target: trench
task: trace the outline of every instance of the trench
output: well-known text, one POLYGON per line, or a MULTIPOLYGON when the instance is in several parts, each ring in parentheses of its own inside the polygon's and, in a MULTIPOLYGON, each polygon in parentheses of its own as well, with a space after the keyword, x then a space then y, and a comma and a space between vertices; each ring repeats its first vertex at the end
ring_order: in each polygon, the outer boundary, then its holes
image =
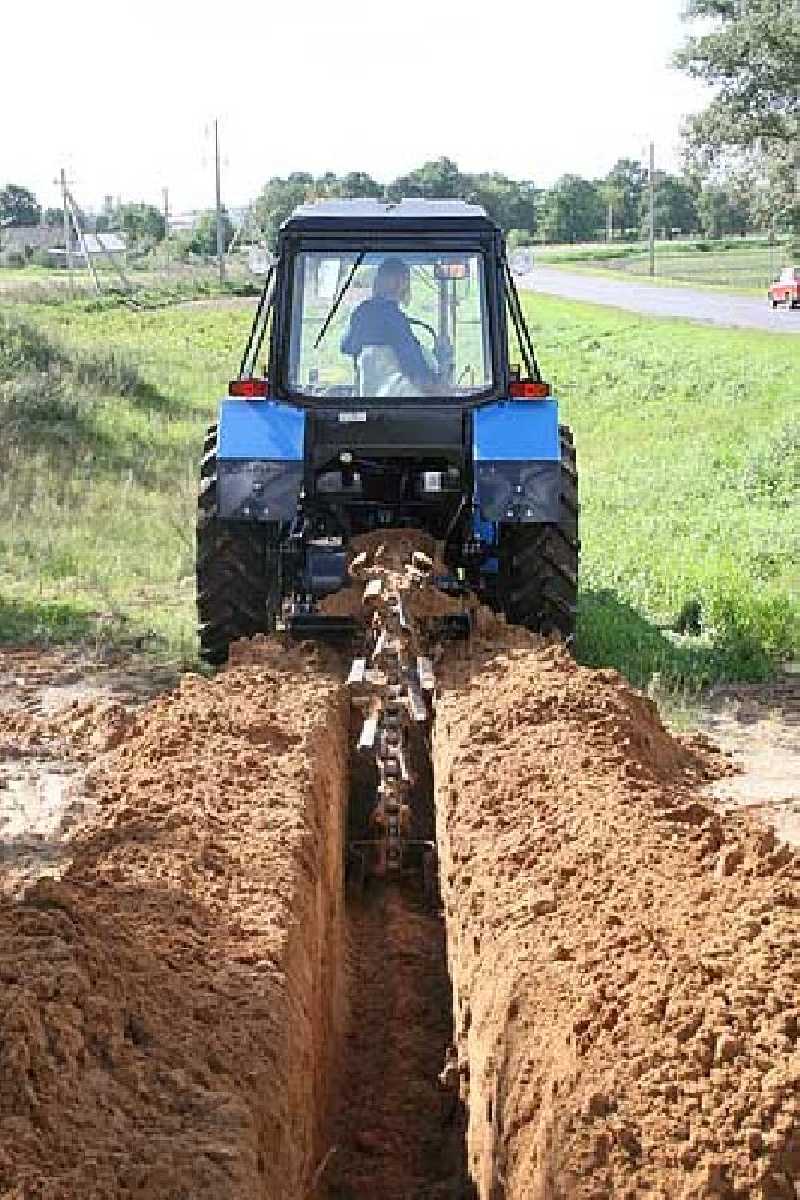
MULTIPOLYGON (((448 971, 445 924, 438 906, 424 900, 421 871, 412 870, 391 881, 367 880, 363 892, 348 895, 345 915, 349 1017, 333 1099, 329 1159, 323 1195, 329 1200, 399 1200, 473 1197, 467 1177, 465 1138, 466 1116, 457 1093, 439 1079, 453 1040, 452 989, 448 971)), ((421 734, 412 743, 416 782, 411 800, 414 813, 414 837, 433 838, 435 822, 430 750, 421 734)), ((352 753, 347 836, 357 837, 375 797, 375 768, 352 753)))
POLYGON ((12 713, 0 718, 0 746, 17 760, 64 742, 93 769, 92 804, 68 846, 71 863, 59 881, 42 879, 0 907, 0 1195, 194 1200, 449 1200, 474 1196, 464 1159, 482 1200, 594 1200, 598 1195, 793 1200, 800 1167, 797 982, 800 857, 750 816, 717 812, 705 789, 726 770, 707 745, 669 736, 651 703, 611 672, 580 668, 562 650, 495 628, 439 662, 432 753, 418 739, 417 834, 437 833, 445 920, 426 907, 418 876, 368 886, 362 900, 344 898, 343 851, 374 795, 374 780, 356 754, 340 661, 263 640, 211 681, 192 675, 124 722, 87 709, 48 720, 12 713), (437 1080, 451 1042, 457 1042, 460 1093, 469 1099, 469 1114, 437 1080))

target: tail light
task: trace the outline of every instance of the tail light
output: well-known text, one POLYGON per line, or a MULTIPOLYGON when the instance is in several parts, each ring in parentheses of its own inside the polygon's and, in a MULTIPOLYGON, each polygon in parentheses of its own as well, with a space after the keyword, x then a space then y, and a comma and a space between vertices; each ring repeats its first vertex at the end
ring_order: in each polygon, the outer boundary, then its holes
POLYGON ((266 397, 268 393, 268 380, 264 378, 239 378, 229 382, 228 389, 228 396, 253 399, 266 397))
POLYGON ((527 399, 542 399, 551 396, 551 389, 549 383, 542 381, 520 380, 510 382, 509 393, 512 398, 527 399))

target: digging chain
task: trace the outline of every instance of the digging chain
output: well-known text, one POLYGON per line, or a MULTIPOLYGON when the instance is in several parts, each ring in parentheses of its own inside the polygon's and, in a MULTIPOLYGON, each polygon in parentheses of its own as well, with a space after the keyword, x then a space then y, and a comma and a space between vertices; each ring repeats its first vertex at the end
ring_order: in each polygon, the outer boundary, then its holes
POLYGON ((411 839, 412 813, 408 795, 414 782, 409 762, 409 735, 412 722, 425 723, 431 714, 425 694, 434 688, 432 661, 421 653, 424 638, 418 624, 405 603, 410 592, 427 584, 434 566, 427 556, 417 551, 401 569, 382 565, 379 551, 368 566, 366 553, 355 558, 349 571, 354 579, 364 582, 363 604, 370 618, 365 657, 354 659, 347 682, 354 690, 354 701, 366 710, 358 747, 374 753, 378 776, 377 800, 370 816, 371 838, 356 845, 371 855, 370 872, 379 876, 400 871, 411 839))

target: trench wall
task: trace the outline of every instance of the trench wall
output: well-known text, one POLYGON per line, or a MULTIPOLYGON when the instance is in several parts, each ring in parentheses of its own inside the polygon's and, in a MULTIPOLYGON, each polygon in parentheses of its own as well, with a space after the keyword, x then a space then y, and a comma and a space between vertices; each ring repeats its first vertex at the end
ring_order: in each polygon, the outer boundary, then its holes
POLYGON ((207 1197, 288 1200, 306 1195, 325 1145, 331 1082, 345 1019, 342 841, 347 798, 347 708, 340 687, 311 654, 272 660, 262 646, 262 660, 235 667, 210 681, 186 676, 178 690, 110 729, 84 712, 78 728, 27 729, 37 742, 66 732, 75 750, 90 760, 96 811, 72 835, 73 862, 61 881, 42 880, 20 901, 0 908, 0 1194, 61 1200, 98 1197, 207 1197))
POLYGON ((739 816, 721 817, 701 788, 726 767, 705 743, 673 740, 663 728, 653 705, 612 673, 579 668, 559 647, 519 643, 515 645, 476 643, 442 665, 434 734, 437 831, 454 1003, 460 1090, 468 1106, 468 1166, 482 1200, 546 1200, 608 1196, 793 1198, 800 1173, 800 1066, 797 991, 800 975, 798 857, 768 830, 739 816))

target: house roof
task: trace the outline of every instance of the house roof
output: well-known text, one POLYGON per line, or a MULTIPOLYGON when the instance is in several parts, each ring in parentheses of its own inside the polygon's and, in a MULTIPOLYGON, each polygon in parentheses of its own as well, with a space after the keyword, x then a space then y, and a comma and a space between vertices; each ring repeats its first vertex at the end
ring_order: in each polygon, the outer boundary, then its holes
POLYGON ((89 253, 100 253, 104 250, 121 253, 127 249, 127 243, 125 237, 118 233, 105 232, 98 234, 84 233, 84 239, 89 253))

